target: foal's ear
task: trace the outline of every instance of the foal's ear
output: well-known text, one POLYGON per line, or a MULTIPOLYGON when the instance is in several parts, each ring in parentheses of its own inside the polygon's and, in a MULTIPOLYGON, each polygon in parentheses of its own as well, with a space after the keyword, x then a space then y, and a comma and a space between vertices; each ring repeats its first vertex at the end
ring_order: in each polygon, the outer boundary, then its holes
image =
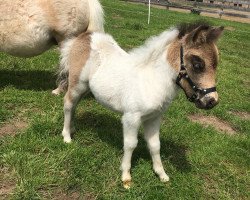
POLYGON ((208 30, 209 28, 210 27, 206 25, 202 25, 200 26, 187 35, 186 39, 185 40, 186 43, 191 45, 193 44, 202 43, 206 41, 206 39, 204 35, 204 32, 208 30))
POLYGON ((206 42, 216 42, 222 34, 224 29, 224 27, 222 26, 220 27, 215 27, 208 31, 207 35, 206 36, 206 42))

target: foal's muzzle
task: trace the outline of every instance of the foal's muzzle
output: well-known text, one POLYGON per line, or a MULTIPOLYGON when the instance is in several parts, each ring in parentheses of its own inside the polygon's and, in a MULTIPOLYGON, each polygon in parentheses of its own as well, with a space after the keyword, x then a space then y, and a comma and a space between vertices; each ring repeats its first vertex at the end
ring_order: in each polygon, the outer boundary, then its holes
POLYGON ((207 109, 205 110, 211 109, 217 105, 218 103, 218 99, 217 101, 214 97, 208 96, 208 97, 206 96, 200 99, 197 99, 195 102, 196 107, 202 109, 207 109))

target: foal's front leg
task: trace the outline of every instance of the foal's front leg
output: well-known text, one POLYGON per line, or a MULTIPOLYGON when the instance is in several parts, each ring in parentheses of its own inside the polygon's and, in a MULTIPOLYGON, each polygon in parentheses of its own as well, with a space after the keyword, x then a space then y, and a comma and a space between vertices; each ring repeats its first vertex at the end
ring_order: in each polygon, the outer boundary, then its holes
POLYGON ((160 132, 159 131, 160 129, 161 117, 157 117, 146 121, 144 123, 144 135, 145 139, 147 142, 148 148, 149 148, 153 163, 153 168, 155 172, 160 178, 162 182, 166 182, 169 181, 169 178, 165 172, 161 161, 160 154, 160 143, 159 136, 160 132))
POLYGON ((138 141, 137 137, 138 133, 138 130, 140 126, 141 121, 140 119, 140 115, 136 114, 124 114, 122 119, 123 127, 124 147, 124 153, 121 166, 122 174, 123 187, 127 189, 130 188, 131 182, 131 176, 130 172, 131 166, 131 162, 132 154, 137 145, 138 141))

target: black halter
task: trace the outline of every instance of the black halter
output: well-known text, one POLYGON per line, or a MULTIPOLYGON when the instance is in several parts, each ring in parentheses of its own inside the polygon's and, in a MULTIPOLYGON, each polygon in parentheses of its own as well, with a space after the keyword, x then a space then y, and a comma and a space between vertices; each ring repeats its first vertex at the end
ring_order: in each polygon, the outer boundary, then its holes
POLYGON ((185 91, 181 85, 180 82, 182 78, 185 78, 188 82, 189 84, 192 88, 194 92, 194 94, 190 97, 187 96, 188 100, 192 102, 198 100, 199 96, 199 94, 203 96, 209 93, 214 92, 216 91, 216 87, 206 88, 207 89, 200 88, 197 86, 195 84, 190 78, 187 73, 187 71, 184 64, 184 57, 183 48, 181 45, 180 52, 180 61, 181 67, 180 71, 176 80, 176 84, 178 85, 185 91))

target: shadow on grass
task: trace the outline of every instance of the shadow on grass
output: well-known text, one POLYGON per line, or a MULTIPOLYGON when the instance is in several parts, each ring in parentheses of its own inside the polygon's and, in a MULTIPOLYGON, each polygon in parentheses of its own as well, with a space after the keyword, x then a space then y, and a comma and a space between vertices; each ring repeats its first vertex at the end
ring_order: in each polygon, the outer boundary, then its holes
MULTIPOLYGON (((87 112, 76 118, 75 124, 78 126, 77 129, 85 130, 87 129, 96 134, 101 140, 118 149, 122 150, 123 146, 122 125, 120 119, 115 116, 108 114, 102 114, 87 112)), ((161 138, 161 157, 168 160, 175 168, 179 171, 187 172, 191 170, 191 166, 186 157, 187 146, 178 143, 170 139, 161 138)), ((132 165, 136 165, 140 158, 148 160, 151 160, 151 158, 145 142, 143 138, 142 134, 139 134, 139 141, 138 145, 133 154, 132 161, 132 165)))
POLYGON ((33 70, 27 71, 23 70, 14 71, 16 70, 0 70, 0 89, 2 89, 6 87, 7 86, 12 86, 18 89, 33 90, 38 91, 47 90, 51 90, 55 88, 56 86, 56 76, 53 72, 45 71, 33 70))

